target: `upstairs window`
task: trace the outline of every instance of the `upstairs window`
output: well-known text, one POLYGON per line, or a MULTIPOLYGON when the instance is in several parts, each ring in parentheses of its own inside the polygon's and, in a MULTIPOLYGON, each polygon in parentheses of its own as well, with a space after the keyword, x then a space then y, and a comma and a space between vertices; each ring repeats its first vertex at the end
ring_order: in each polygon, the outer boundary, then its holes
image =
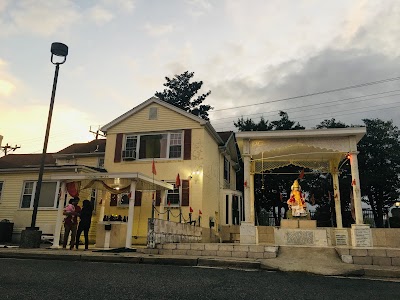
POLYGON ((134 135, 127 135, 125 139, 124 149, 122 152, 122 157, 124 161, 131 160, 158 158, 171 159, 178 159, 182 158, 183 141, 182 132, 169 132, 165 133, 150 134, 134 135))
POLYGON ((224 158, 224 180, 227 180, 225 181, 230 182, 230 164, 229 160, 225 157, 224 158))

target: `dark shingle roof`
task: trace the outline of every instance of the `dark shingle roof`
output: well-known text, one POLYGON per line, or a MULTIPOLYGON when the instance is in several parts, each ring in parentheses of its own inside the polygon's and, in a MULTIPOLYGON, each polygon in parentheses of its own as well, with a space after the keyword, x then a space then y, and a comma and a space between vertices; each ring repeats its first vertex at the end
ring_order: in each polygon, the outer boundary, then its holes
POLYGON ((76 143, 71 145, 56 153, 57 154, 67 155, 70 154, 80 154, 97 153, 95 152, 104 153, 105 151, 106 139, 97 139, 87 143, 76 143))
MULTIPOLYGON (((40 165, 42 154, 10 154, 0 158, 0 169, 20 168, 28 166, 40 166, 40 165)), ((55 165, 56 160, 54 158, 52 153, 47 153, 46 156, 45 161, 45 165, 55 165)))

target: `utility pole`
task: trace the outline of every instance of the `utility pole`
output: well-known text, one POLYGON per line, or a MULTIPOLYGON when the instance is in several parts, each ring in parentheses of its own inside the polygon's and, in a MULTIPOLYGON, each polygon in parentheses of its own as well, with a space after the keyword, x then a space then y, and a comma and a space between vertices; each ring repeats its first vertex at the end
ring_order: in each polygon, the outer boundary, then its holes
POLYGON ((11 151, 9 150, 14 151, 18 149, 22 147, 20 146, 15 145, 14 147, 10 146, 9 146, 8 142, 5 146, 1 146, 1 148, 5 155, 7 155, 7 152, 11 151))
POLYGON ((95 134, 95 138, 96 140, 100 137, 98 136, 105 137, 107 136, 101 132, 100 127, 99 125, 99 127, 96 131, 92 131, 91 127, 93 126, 90 126, 89 132, 95 134))

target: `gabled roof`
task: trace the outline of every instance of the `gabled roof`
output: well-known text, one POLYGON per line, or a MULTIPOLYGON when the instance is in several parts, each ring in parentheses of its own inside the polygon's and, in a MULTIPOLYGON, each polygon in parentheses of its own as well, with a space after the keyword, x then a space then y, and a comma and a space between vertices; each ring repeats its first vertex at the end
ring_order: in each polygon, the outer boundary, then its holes
POLYGON ((143 109, 153 103, 156 103, 167 108, 172 110, 193 120, 198 122, 202 125, 204 125, 209 122, 205 120, 181 109, 162 100, 158 98, 153 96, 139 105, 133 108, 117 118, 105 125, 101 128, 101 131, 106 132, 112 127, 116 125, 126 119, 143 109))
MULTIPOLYGON (((40 165, 42 154, 10 154, 0 158, 0 169, 22 168, 32 166, 38 167, 40 165)), ((55 165, 56 161, 52 153, 47 153, 45 159, 45 165, 55 165)))
POLYGON ((73 144, 54 154, 56 158, 58 157, 71 155, 75 155, 79 156, 91 154, 91 155, 100 154, 104 154, 105 152, 106 139, 97 139, 91 141, 87 143, 77 143, 73 144))
POLYGON ((230 155, 232 160, 236 162, 240 161, 239 160, 240 154, 236 141, 235 134, 233 131, 228 131, 224 132, 217 132, 219 136, 220 136, 224 143, 224 145, 219 148, 224 151, 228 151, 229 155, 230 155))
POLYGON ((154 103, 162 106, 172 110, 199 123, 202 127, 203 125, 213 137, 219 146, 224 144, 224 143, 220 136, 219 136, 215 130, 211 125, 209 121, 207 121, 188 112, 166 102, 158 98, 153 96, 139 105, 130 110, 102 127, 101 130, 106 133, 109 129, 123 121, 148 106, 154 103))

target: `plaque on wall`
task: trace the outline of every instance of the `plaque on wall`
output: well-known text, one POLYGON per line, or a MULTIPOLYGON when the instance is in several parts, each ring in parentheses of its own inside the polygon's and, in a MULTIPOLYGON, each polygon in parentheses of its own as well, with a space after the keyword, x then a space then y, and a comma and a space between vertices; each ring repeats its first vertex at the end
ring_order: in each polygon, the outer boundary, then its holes
POLYGON ((348 236, 347 231, 338 231, 340 232, 335 232, 335 237, 336 245, 339 246, 347 246, 349 244, 348 241, 348 236))
POLYGON ((372 245, 371 228, 370 230, 369 226, 355 225, 353 223, 352 229, 352 233, 353 237, 352 238, 353 246, 356 247, 371 247, 372 245))
POLYGON ((289 245, 314 245, 315 243, 314 239, 314 235, 312 231, 300 230, 302 231, 288 231, 286 234, 286 243, 289 245))

